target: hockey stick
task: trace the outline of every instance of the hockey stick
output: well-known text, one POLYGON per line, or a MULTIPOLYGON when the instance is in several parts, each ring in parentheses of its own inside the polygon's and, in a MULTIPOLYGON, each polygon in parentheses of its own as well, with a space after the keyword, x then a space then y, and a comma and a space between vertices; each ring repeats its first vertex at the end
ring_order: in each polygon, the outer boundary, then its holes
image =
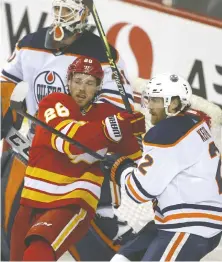
MULTIPOLYGON (((104 49, 113 73, 114 78, 121 96, 124 103, 126 109, 129 113, 133 113, 133 111, 130 105, 129 101, 127 97, 127 94, 121 80, 121 75, 113 58, 109 44, 105 33, 101 22, 93 0, 83 0, 83 2, 89 9, 92 14, 98 31, 103 43, 104 49)), ((141 149, 142 151, 142 137, 137 135, 137 139, 141 149)))
POLYGON ((106 159, 101 155, 87 147, 75 140, 65 135, 61 132, 49 126, 45 123, 36 118, 23 110, 23 101, 26 96, 28 89, 28 87, 22 89, 17 85, 12 94, 10 104, 11 109, 16 110, 16 112, 27 118, 36 124, 41 126, 52 133, 60 137, 71 144, 78 147, 79 148, 97 159, 102 161, 104 160, 109 161, 109 159, 106 159))
POLYGON ((122 83, 121 78, 122 78, 118 69, 111 53, 110 47, 108 42, 104 31, 98 14, 94 3, 93 0, 83 0, 83 2, 89 9, 93 16, 97 29, 102 40, 107 57, 112 70, 113 74, 115 80, 121 96, 122 98, 127 111, 130 113, 134 112, 133 111, 131 107, 124 87, 122 83))

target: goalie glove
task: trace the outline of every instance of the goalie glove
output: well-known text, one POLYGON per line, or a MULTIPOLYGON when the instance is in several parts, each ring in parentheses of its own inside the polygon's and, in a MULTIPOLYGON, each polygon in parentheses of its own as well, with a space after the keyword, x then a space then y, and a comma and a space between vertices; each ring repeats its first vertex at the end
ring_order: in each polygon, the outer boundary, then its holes
POLYGON ((137 136, 141 134, 145 133, 145 117, 142 113, 138 112, 131 114, 127 112, 123 111, 115 115, 108 117, 103 121, 104 129, 103 128, 106 137, 113 142, 117 142, 116 143, 120 142, 123 136, 133 136, 131 135, 137 136))

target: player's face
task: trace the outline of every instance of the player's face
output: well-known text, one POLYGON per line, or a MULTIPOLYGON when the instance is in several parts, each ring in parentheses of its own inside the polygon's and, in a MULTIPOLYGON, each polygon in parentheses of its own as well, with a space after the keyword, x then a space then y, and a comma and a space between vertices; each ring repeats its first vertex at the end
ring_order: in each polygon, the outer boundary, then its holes
POLYGON ((69 83, 69 89, 72 97, 75 101, 80 107, 81 108, 87 105, 94 97, 98 89, 96 78, 90 75, 79 73, 75 73, 72 77, 69 83))
POLYGON ((166 115, 164 107, 164 103, 163 98, 154 97, 150 97, 149 100, 148 104, 149 112, 151 115, 151 122, 154 126, 155 125, 160 121, 166 118, 167 115, 166 115))

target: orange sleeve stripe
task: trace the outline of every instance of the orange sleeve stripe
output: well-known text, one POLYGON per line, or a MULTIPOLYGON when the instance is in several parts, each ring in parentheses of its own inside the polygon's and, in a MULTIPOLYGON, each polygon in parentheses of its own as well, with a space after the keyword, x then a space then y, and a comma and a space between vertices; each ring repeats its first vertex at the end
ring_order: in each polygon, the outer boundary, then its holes
POLYGON ((172 258, 175 251, 183 239, 185 235, 185 234, 183 231, 182 234, 181 232, 171 248, 167 256, 166 257, 165 261, 171 261, 171 257, 172 258))
POLYGON ((167 216, 164 218, 163 219, 159 217, 156 214, 155 219, 158 221, 162 223, 165 223, 169 221, 177 219, 190 218, 205 218, 212 219, 218 221, 222 221, 222 216, 215 215, 203 213, 184 213, 182 214, 175 214, 167 216))
POLYGON ((130 182, 130 176, 128 176, 127 181, 127 185, 131 192, 134 196, 134 198, 135 198, 141 202, 146 202, 148 201, 139 196, 135 190, 134 189, 130 182))
POLYGON ((151 146, 159 147, 163 148, 167 148, 175 146, 177 144, 185 138, 195 129, 199 126, 205 122, 203 121, 201 121, 201 122, 197 124, 189 130, 186 134, 181 137, 175 142, 171 144, 165 145, 158 144, 148 143, 144 141, 143 140, 144 145, 151 146))

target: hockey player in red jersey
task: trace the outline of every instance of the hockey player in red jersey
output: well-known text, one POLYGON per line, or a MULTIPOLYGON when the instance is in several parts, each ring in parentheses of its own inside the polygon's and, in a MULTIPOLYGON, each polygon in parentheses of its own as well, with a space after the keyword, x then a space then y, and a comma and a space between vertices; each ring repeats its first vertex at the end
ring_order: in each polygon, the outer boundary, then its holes
MULTIPOLYGON (((100 196, 101 187, 103 182, 103 174, 100 170, 99 161, 87 153, 41 127, 37 125, 30 153, 30 157, 25 174, 24 185, 22 192, 19 211, 16 216, 11 235, 11 253, 10 260, 15 261, 21 260, 28 261, 57 260, 70 246, 78 242, 87 232, 95 213, 100 196)), ((140 157, 141 153, 138 144, 134 135, 142 134, 145 130, 144 116, 140 113, 129 114, 108 103, 104 103, 96 100, 99 91, 101 87, 103 76, 103 71, 99 62, 95 59, 81 56, 74 61, 68 68, 68 86, 70 94, 54 93, 44 98, 39 105, 38 118, 57 130, 70 137, 100 154, 104 156, 107 151, 130 156, 135 159, 140 157)))
MULTIPOLYGON (((151 114, 151 121, 154 126, 144 135, 143 148, 143 156, 139 162, 137 168, 133 167, 133 162, 124 157, 116 159, 111 167, 111 176, 114 181, 125 188, 129 197, 137 203, 143 203, 150 200, 154 200, 155 222, 157 229, 156 234, 150 235, 146 228, 133 240, 127 243, 111 261, 127 261, 122 256, 127 257, 130 261, 135 255, 140 253, 140 261, 198 261, 218 246, 222 233, 222 188, 221 165, 221 155, 215 144, 210 130, 209 119, 205 114, 189 109, 191 100, 192 90, 188 82, 180 76, 168 73, 155 76, 147 82, 142 101, 151 114)), ((110 167, 109 161, 105 168, 110 167)))
MULTIPOLYGON (((105 73, 104 74, 103 84, 100 93, 99 101, 105 101, 124 109, 123 102, 112 76, 112 71, 105 53, 101 39, 89 30, 88 19, 88 9, 83 5, 81 0, 54 0, 52 5, 53 21, 51 26, 25 36, 17 44, 14 52, 2 70, 1 79, 2 111, 3 116, 2 127, 2 137, 5 137, 16 115, 12 115, 9 105, 10 96, 16 84, 24 81, 29 84, 29 91, 26 101, 27 112, 34 115, 38 109, 38 104, 42 98, 53 92, 67 93, 66 68, 77 58, 82 55, 90 56, 99 60, 105 73)), ((109 181, 105 181, 102 190, 102 197, 100 201, 95 222, 92 226, 92 233, 89 238, 85 243, 86 238, 79 242, 77 247, 79 256, 82 260, 109 260, 118 249, 119 245, 113 245, 113 239, 117 240, 121 244, 125 239, 128 228, 128 233, 133 230, 130 227, 118 222, 118 220, 115 216, 112 207, 112 196, 116 196, 116 188, 110 189, 109 181), (93 242, 98 244, 94 249, 90 249, 93 242), (99 242, 95 241, 94 237, 97 233, 99 237, 99 242), (118 234, 118 232, 126 233, 124 236, 118 234), (95 252, 95 250, 100 248, 101 252, 95 252), (121 241, 117 239, 120 235, 121 241), (115 229, 111 228, 115 224, 115 229)), ((5 245, 2 251, 5 260, 10 259, 8 255, 10 234, 15 215, 17 211, 20 194, 19 190, 22 184, 25 165, 17 153, 7 152, 3 154, 2 176, 3 192, 2 204, 3 222, 2 238, 5 245)), ((127 74, 125 66, 121 58, 116 49, 110 46, 112 55, 122 76, 123 84, 132 108, 133 104, 132 90, 127 78, 127 74)), ((76 252, 69 251, 76 257, 76 252)), ((31 138, 30 131, 27 135, 31 138)), ((117 202, 114 198, 113 203, 117 202)))

